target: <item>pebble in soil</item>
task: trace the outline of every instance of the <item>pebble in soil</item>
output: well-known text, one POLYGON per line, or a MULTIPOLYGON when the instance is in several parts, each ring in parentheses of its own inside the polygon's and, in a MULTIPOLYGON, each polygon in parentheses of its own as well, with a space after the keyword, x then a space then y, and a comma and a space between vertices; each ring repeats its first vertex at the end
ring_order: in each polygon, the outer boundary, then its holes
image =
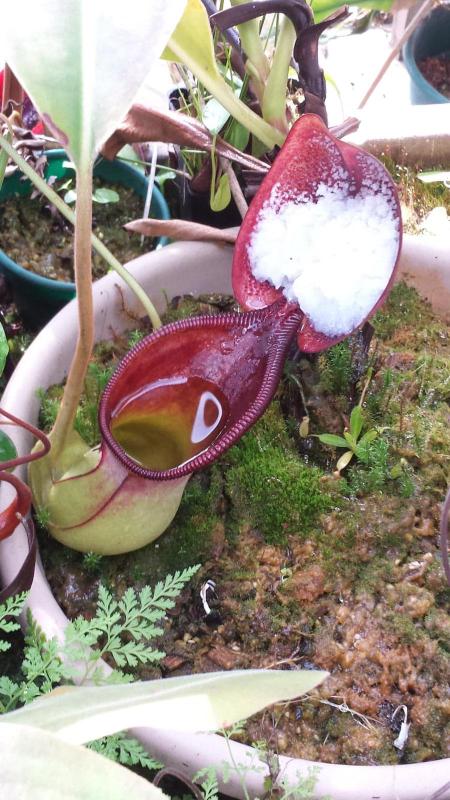
MULTIPOLYGON (((135 553, 111 558, 82 557, 41 535, 44 562, 56 596, 68 614, 88 613, 94 606, 99 580, 119 594, 129 585, 138 587, 199 561, 203 567, 170 614, 161 645, 168 655, 156 671, 141 670, 141 677, 249 667, 328 669, 331 677, 307 699, 274 707, 246 723, 245 741, 266 741, 270 748, 306 759, 357 764, 382 764, 421 761, 450 755, 450 704, 447 690, 450 642, 449 595, 440 564, 438 546, 440 504, 449 478, 450 331, 412 289, 400 283, 376 318, 370 347, 362 334, 320 356, 304 358, 292 352, 284 380, 270 409, 253 429, 215 465, 190 480, 174 523, 157 542, 135 553), (299 433, 299 424, 307 413, 310 433, 342 432, 365 385, 364 429, 380 426, 365 463, 354 460, 341 478, 333 472, 339 452, 299 433), (406 704, 412 725, 405 749, 401 753, 392 745, 399 729, 390 719, 396 706, 406 704), (216 581, 217 598, 210 597, 213 614, 207 617, 200 599, 200 586, 208 579, 216 581), (335 708, 345 702, 352 713, 335 708)), ((208 297, 202 301, 180 300, 169 311, 169 317, 219 310, 224 301, 208 297)))

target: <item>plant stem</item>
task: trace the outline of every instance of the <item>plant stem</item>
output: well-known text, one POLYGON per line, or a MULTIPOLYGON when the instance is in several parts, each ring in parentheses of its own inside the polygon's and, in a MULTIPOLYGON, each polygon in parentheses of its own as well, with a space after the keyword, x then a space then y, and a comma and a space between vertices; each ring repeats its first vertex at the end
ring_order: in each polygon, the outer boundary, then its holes
POLYGON ((78 337, 75 352, 66 383, 60 408, 52 432, 52 448, 50 454, 51 461, 54 465, 65 446, 68 435, 72 430, 94 344, 94 321, 92 287, 91 250, 92 206, 92 172, 90 168, 82 171, 77 171, 77 193, 75 219, 74 267, 78 308, 78 337))
POLYGON ((220 160, 223 170, 227 175, 229 180, 231 193, 242 219, 244 218, 248 210, 248 205, 230 161, 223 157, 220 160))
MULTIPOLYGON (((262 102, 266 82, 269 72, 269 66, 267 58, 264 51, 260 37, 258 20, 254 19, 244 23, 237 25, 241 41, 242 47, 248 59, 246 66, 252 79, 252 86, 259 101, 262 102), (248 70, 251 64, 254 70, 248 70)), ((247 2, 247 0, 231 0, 231 6, 237 6, 247 2)))
MULTIPOLYGON (((116 271, 140 301, 150 319, 154 329, 161 327, 161 320, 153 304, 139 283, 94 234, 90 231, 90 240, 93 247, 112 269, 116 271)), ((51 187, 35 171, 15 149, 4 136, 0 135, 0 145, 7 154, 36 187, 58 210, 71 224, 75 225, 75 215, 73 211, 51 187)))
POLYGON ((263 118, 269 123, 286 135, 288 131, 288 126, 286 118, 286 89, 289 70, 293 49, 296 39, 296 34, 294 26, 288 18, 283 17, 277 44, 274 54, 270 73, 267 80, 262 103, 263 118))
POLYGON ((231 88, 221 78, 220 73, 214 74, 190 56, 189 52, 181 48, 173 37, 170 41, 170 48, 185 65, 195 74, 198 79, 229 113, 267 147, 271 149, 276 145, 282 146, 285 136, 271 126, 249 108, 240 100, 235 95, 231 88))

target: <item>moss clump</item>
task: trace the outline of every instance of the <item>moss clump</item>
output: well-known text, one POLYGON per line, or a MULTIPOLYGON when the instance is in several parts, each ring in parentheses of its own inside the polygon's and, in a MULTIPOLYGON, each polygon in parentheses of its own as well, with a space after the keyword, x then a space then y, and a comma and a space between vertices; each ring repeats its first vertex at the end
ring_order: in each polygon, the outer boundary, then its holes
MULTIPOLYGON (((396 164, 389 156, 385 156, 381 159, 397 184, 401 201, 403 218, 406 232, 411 233, 417 233, 423 218, 437 206, 444 206, 450 213, 450 199, 448 191, 443 181, 438 181, 431 183, 426 183, 417 178, 417 171, 407 166, 396 164)), ((436 165, 435 169, 448 170, 448 165, 436 165)))
POLYGON ((330 508, 331 500, 322 490, 320 480, 322 473, 320 469, 308 465, 298 457, 289 442, 284 420, 276 401, 262 419, 229 454, 229 465, 226 475, 226 488, 234 508, 235 513, 261 532, 269 543, 284 543, 288 534, 302 534, 310 531, 320 513, 330 508))
POLYGON ((372 321, 376 336, 383 340, 389 339, 398 331, 404 333, 405 329, 412 328, 412 333, 431 324, 435 319, 428 303, 420 297, 416 290, 403 282, 399 282, 393 288, 382 310, 378 311, 372 321))
POLYGON ((320 373, 320 383, 325 391, 332 394, 343 395, 349 394, 348 393, 352 378, 352 352, 349 340, 347 339, 324 352, 319 359, 320 373))
MULTIPOLYGON (((90 362, 88 369, 83 396, 78 408, 74 425, 75 429, 91 448, 100 442, 100 432, 98 422, 98 408, 101 395, 113 371, 113 367, 106 367, 96 362, 90 362)), ((63 393, 63 386, 52 386, 47 391, 39 390, 38 394, 41 401, 39 424, 47 432, 53 427, 60 405, 63 393)))

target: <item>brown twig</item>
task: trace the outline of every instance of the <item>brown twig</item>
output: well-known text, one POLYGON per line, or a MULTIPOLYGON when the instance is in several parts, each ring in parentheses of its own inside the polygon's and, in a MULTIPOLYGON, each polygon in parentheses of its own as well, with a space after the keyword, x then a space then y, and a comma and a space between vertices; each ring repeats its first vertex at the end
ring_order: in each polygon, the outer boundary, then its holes
POLYGON ((237 177, 229 160, 222 157, 220 160, 221 165, 229 180, 231 193, 240 214, 243 219, 248 211, 248 205, 238 181, 237 177))

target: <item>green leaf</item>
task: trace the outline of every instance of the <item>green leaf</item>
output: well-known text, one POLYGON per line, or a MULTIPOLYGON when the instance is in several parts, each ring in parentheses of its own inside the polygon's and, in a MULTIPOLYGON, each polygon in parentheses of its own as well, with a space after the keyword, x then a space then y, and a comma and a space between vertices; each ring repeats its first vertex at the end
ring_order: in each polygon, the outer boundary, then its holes
POLYGON ((379 434, 378 430, 374 429, 371 429, 365 433, 361 438, 359 441, 358 445, 364 445, 369 443, 375 440, 379 434))
POLYGON ((0 729, 0 751, 2 755, 1 781, 6 797, 16 800, 31 798, 35 800, 55 800, 62 797, 66 800, 122 800, 127 797, 137 800, 165 800, 163 792, 145 779, 88 749, 63 742, 56 736, 44 731, 19 725, 1 724, 0 729))
POLYGON ((157 175, 156 173, 155 179, 160 189, 164 190, 165 183, 169 180, 176 180, 176 173, 170 169, 162 168, 158 168, 157 175))
POLYGON ((357 444, 356 440, 348 431, 344 431, 344 437, 346 442, 346 446, 350 447, 351 451, 355 451, 356 445, 357 444))
POLYGON ((323 443, 335 447, 343 447, 347 448, 348 445, 346 440, 342 437, 337 435, 331 434, 321 434, 316 437, 323 443))
POLYGON ((94 192, 92 198, 94 202, 101 204, 115 203, 119 201, 120 197, 118 193, 114 190, 110 189, 106 187, 98 187, 94 192))
MULTIPOLYGON (((15 622, 11 618, 17 618, 22 610, 28 594, 27 591, 6 599, 4 603, 0 604, 0 632, 5 633, 9 633, 18 630, 20 627, 19 623, 15 622)), ((10 648, 10 643, 0 639, 0 652, 4 652, 10 648)))
POLYGON ((169 61, 177 61, 185 64, 220 103, 242 124, 270 149, 276 144, 281 145, 285 139, 283 135, 253 112, 240 100, 236 96, 234 92, 222 77, 218 68, 214 51, 214 43, 208 16, 201 0, 187 0, 185 11, 169 42, 168 46, 162 56, 169 61))
POLYGON ((151 770, 157 770, 162 768, 163 764, 150 756, 139 741, 123 732, 122 732, 93 741, 88 744, 88 747, 94 751, 108 758, 125 766, 133 766, 138 764, 141 766, 151 770))
POLYGON ((0 430, 0 463, 3 462, 8 461, 17 457, 17 451, 15 446, 13 442, 10 438, 4 431, 0 430))
POLYGON ((220 212, 228 206, 231 200, 231 190, 228 175, 224 173, 220 178, 216 189, 211 182, 210 206, 213 211, 220 212))
POLYGON ((73 189, 69 189, 65 194, 63 198, 65 203, 69 204, 70 205, 76 202, 76 199, 77 195, 75 190, 73 189))
POLYGON ((5 60, 12 68, 52 132, 69 152, 77 167, 88 167, 102 144, 122 120, 129 109, 139 87, 160 55, 183 11, 186 0, 171 0, 169 14, 166 0, 147 2, 140 0, 94 0, 64 0, 63 13, 60 0, 40 0, 38 10, 32 0, 25 0, 24 4, 11 3, 3 10, 0 28, 0 49, 5 60))
POLYGON ((227 131, 224 136, 225 140, 235 147, 244 152, 248 144, 250 136, 248 129, 234 119, 230 124, 227 131))
POLYGON ((7 357, 9 352, 9 347, 6 335, 3 327, 0 323, 0 375, 2 374, 5 366, 7 357))
POLYGON ((230 112, 221 105, 215 98, 212 98, 205 104, 202 115, 202 121, 206 127, 207 127, 211 134, 216 135, 219 133, 226 123, 230 116, 230 112))
POLYGON ((350 423, 349 428, 351 436, 357 441, 360 435, 364 422, 363 415, 361 407, 358 405, 352 409, 350 417, 350 423))
POLYGON ((271 703, 294 698, 311 690, 327 677, 328 673, 320 671, 295 671, 249 670, 188 676, 121 685, 94 687, 64 687, 61 693, 40 698, 23 708, 0 717, 0 729, 5 722, 31 726, 54 733, 66 741, 79 744, 133 727, 145 725, 160 729, 194 732, 219 730, 255 713, 271 703))
POLYGON ((349 464, 352 459, 354 455, 354 453, 352 450, 348 450, 340 457, 336 465, 336 468, 338 472, 340 472, 349 464))

